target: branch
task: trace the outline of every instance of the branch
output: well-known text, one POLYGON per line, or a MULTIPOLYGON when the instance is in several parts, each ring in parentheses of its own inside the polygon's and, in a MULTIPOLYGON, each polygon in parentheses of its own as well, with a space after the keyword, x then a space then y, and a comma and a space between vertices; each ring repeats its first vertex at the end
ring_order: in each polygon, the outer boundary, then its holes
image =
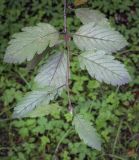
POLYGON ((67 8, 67 2, 68 1, 64 0, 64 34, 65 46, 67 53, 67 68, 66 83, 67 88, 68 100, 68 109, 70 113, 73 113, 73 108, 71 103, 70 94, 69 82, 70 83, 69 81, 70 69, 70 51, 68 43, 69 39, 70 38, 66 38, 68 37, 67 28, 67 16, 66 12, 67 8))
POLYGON ((68 1, 64 0, 64 32, 66 35, 67 31, 67 18, 66 14, 67 6, 67 2, 68 1))

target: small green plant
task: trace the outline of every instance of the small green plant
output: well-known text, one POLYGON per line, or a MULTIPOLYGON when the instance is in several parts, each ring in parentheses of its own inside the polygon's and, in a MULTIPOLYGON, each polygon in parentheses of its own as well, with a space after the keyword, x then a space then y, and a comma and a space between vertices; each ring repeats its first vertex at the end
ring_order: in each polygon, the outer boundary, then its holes
POLYGON ((77 55, 79 60, 80 66, 82 70, 87 69, 87 70, 91 77, 96 78, 98 81, 107 83, 115 86, 119 86, 128 83, 131 79, 127 71, 122 63, 114 59, 115 58, 111 55, 125 47, 128 43, 121 34, 113 29, 107 19, 103 14, 98 11, 85 8, 76 9, 75 12, 76 15, 80 20, 83 24, 76 33, 69 32, 67 29, 67 15, 66 13, 67 5, 65 0, 64 5, 64 28, 62 32, 57 31, 53 26, 47 23, 40 23, 36 26, 32 27, 27 27, 23 28, 21 33, 14 34, 12 39, 9 43, 4 59, 5 62, 12 63, 21 63, 25 61, 30 61, 34 59, 36 55, 44 55, 46 52, 48 57, 47 59, 40 69, 38 74, 35 78, 36 89, 27 94, 17 105, 14 110, 13 118, 36 117, 41 116, 46 116, 53 108, 58 106, 49 102, 54 100, 61 95, 61 94, 65 88, 67 90, 68 102, 68 109, 73 117, 73 124, 80 138, 89 146, 96 149, 101 150, 101 141, 93 126, 80 114, 74 112, 73 105, 70 96, 70 63, 72 55, 70 51, 70 44, 72 37, 75 44, 81 51, 81 53, 77 55), (59 52, 51 54, 47 53, 47 48, 52 48, 55 47, 59 47, 59 52))

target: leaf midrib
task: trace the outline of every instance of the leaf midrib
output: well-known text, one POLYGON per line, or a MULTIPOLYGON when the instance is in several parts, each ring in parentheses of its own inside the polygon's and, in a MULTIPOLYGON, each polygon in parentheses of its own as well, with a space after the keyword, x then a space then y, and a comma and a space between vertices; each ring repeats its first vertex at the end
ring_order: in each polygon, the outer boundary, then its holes
POLYGON ((122 77, 124 78, 124 76, 118 74, 108 68, 104 66, 99 63, 98 63, 93 60, 88 59, 88 58, 81 55, 80 56, 88 60, 88 61, 92 61, 91 62, 96 64, 101 67, 113 73, 114 74, 116 74, 119 78, 122 77))
POLYGON ((64 54, 61 53, 59 60, 56 66, 55 70, 51 79, 49 85, 50 86, 57 71, 59 65, 62 60, 62 59, 64 55, 64 54))
POLYGON ((115 41, 108 39, 109 40, 106 39, 94 37, 92 36, 93 37, 88 36, 75 33, 73 35, 81 37, 83 37, 91 39, 95 39, 104 41, 109 42, 107 41, 111 42, 115 42, 120 44, 122 42, 116 41, 115 41))

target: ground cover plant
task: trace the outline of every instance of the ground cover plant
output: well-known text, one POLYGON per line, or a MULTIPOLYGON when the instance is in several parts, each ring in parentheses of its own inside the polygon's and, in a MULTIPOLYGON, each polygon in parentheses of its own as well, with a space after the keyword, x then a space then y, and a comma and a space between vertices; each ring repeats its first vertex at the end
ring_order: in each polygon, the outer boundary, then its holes
MULTIPOLYGON (((137 40, 136 43, 132 45, 133 49, 132 50, 130 44, 128 50, 118 51, 117 58, 126 62, 126 65, 129 69, 131 75, 132 73, 133 81, 129 85, 115 89, 115 87, 110 88, 108 85, 101 84, 90 77, 86 72, 81 70, 79 63, 77 60, 77 55, 79 55, 79 51, 75 48, 74 44, 71 44, 70 50, 72 50, 71 72, 70 76, 71 80, 70 98, 76 109, 76 112, 81 114, 87 122, 92 121, 96 128, 101 135, 104 146, 102 152, 92 150, 79 141, 74 131, 69 129, 72 125, 72 120, 73 118, 71 114, 67 112, 66 106, 69 106, 70 112, 71 110, 70 105, 68 105, 68 98, 66 92, 61 93, 62 98, 58 98, 56 104, 48 105, 49 110, 40 112, 38 111, 34 112, 29 116, 36 117, 39 112, 43 116, 44 114, 49 116, 33 119, 26 118, 22 120, 16 120, 9 123, 9 116, 11 116, 11 111, 7 111, 10 104, 16 104, 15 100, 21 99, 23 92, 29 91, 36 88, 36 86, 31 87, 34 78, 26 76, 29 75, 22 65, 18 69, 14 65, 14 71, 20 78, 21 82, 16 79, 17 82, 21 84, 19 86, 15 83, 10 84, 11 88, 7 88, 2 97, 2 103, 4 102, 5 107, 1 115, 8 117, 7 120, 3 121, 2 128, 4 128, 6 122, 11 125, 5 129, 7 132, 7 136, 3 137, 9 139, 9 147, 4 145, 2 148, 3 154, 9 154, 14 159, 27 159, 32 158, 52 159, 52 157, 66 159, 77 159, 92 158, 97 159, 98 156, 100 159, 117 158, 121 158, 126 159, 127 157, 133 159, 137 158, 137 150, 138 146, 137 139, 138 126, 134 125, 130 128, 130 123, 135 124, 138 116, 137 112, 138 108, 137 103, 137 95, 136 86, 138 83, 138 79, 134 78, 136 74, 137 66, 137 57, 136 53, 138 48, 136 46, 138 42, 137 40), (132 53, 132 60, 125 55, 121 58, 122 54, 132 53), (41 144, 39 151, 35 154, 36 146, 37 144, 41 144), (122 141, 126 141, 129 137, 129 141, 123 148, 122 141), (115 138, 113 144, 110 143, 110 135, 115 138), (126 136, 120 139, 121 132, 126 136), (19 135, 15 136, 15 130, 19 132, 19 135), (54 145, 54 138, 58 142, 54 145), (21 88, 22 83, 27 85, 21 88), (118 125, 118 130, 113 126, 118 125), (51 114, 51 107, 53 108, 53 112, 51 114), (131 90, 127 90, 129 86, 131 90), (12 97, 14 93, 16 97, 12 97), (131 105, 133 107, 126 108, 131 105), (15 144, 19 144, 18 148, 15 144), (110 152, 109 148, 112 148, 110 152)), ((70 28, 74 24, 71 30, 75 31, 80 23, 78 19, 74 22, 71 18, 67 18, 67 27, 70 28)), ((51 24, 56 24, 53 26, 58 26, 59 30, 63 31, 62 29, 61 22, 56 22, 52 20, 51 24)), ((54 50, 47 51, 53 54, 59 51, 55 47, 54 50)), ((74 122, 78 123, 77 119, 82 118, 79 115, 74 118, 74 122)), ((99 56, 105 55, 104 52, 97 51, 99 56)), ((127 82, 130 78, 126 71, 127 82)), ((75 14, 70 9, 68 14, 75 14)), ((65 39, 70 39, 70 36, 64 36, 65 39)), ((1 80, 1 82, 5 83, 4 76, 1 80)), ((86 143, 91 143, 90 146, 93 144, 88 139, 86 143)), ((60 51, 63 50, 63 46, 58 48, 60 51)), ((111 55, 108 55, 109 59, 113 59, 111 55)), ((5 68, 3 68, 2 73, 5 73, 5 68)), ((29 72, 33 75, 36 71, 29 72)), ((90 54, 90 51, 87 51, 86 55, 90 54)), ((82 135, 79 136, 86 141, 82 135)), ((77 40, 74 40, 78 47, 77 40)), ((62 14, 62 5, 60 8, 62 14)), ((125 6, 125 10, 129 7, 125 6)), ((14 113, 14 117, 18 116, 14 113)), ((86 123, 86 126, 91 124, 86 123)), ((131 37, 130 42, 133 41, 131 37)), ((105 78, 103 81, 107 82, 105 78)), ((45 84, 39 83, 43 86, 45 84)), ((46 105, 44 103, 43 109, 46 105)), ((79 8, 78 11, 82 11, 79 8)), ((60 18, 63 18, 61 14, 60 18)), ((88 46, 92 48, 92 45, 88 46)), ((45 63, 45 59, 44 61, 41 63, 45 63)), ((76 129, 80 131, 80 128, 76 129)), ((50 59, 46 57, 47 60, 50 59)), ((52 5, 49 1, 50 5, 52 5)), ((129 6, 133 3, 129 4, 129 6)), ((133 39, 137 36, 133 37, 133 39)), ((60 45, 56 43, 56 45, 60 45)))

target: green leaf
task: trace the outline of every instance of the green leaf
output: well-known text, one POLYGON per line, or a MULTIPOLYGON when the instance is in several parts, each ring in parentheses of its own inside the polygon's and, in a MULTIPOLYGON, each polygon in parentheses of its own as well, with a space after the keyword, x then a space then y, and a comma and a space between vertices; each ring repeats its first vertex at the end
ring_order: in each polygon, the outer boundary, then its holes
POLYGON ((107 18, 104 17, 106 16, 99 11, 97 10, 92 10, 88 8, 79 8, 75 10, 75 15, 76 13, 77 18, 79 18, 83 24, 86 24, 92 22, 96 23, 96 24, 109 27, 110 25, 110 23, 109 23, 107 18))
POLYGON ((66 84, 67 65, 67 55, 63 53, 58 53, 53 55, 48 59, 47 63, 42 66, 40 70, 38 75, 36 76, 35 80, 40 87, 51 86, 58 88, 66 84))
POLYGON ((57 42, 59 37, 59 35, 57 31, 54 27, 49 24, 45 23, 40 23, 36 26, 32 27, 26 27, 22 29, 22 32, 14 34, 12 37, 13 38, 9 43, 9 45, 6 51, 5 58, 4 56, 4 61, 10 63, 21 63, 27 59, 27 61, 30 61, 36 53, 37 54, 41 54, 48 46, 50 47, 54 46, 57 42))
POLYGON ((122 35, 118 32, 113 30, 112 28, 108 27, 104 27, 97 25, 94 23, 89 23, 80 27, 78 31, 74 34, 73 39, 75 43, 79 49, 84 51, 87 50, 94 50, 94 49, 107 51, 107 53, 115 52, 123 48, 128 44, 127 42, 122 35))
POLYGON ((117 85, 122 85, 131 81, 131 79, 127 71, 124 67, 125 66, 118 61, 113 59, 115 58, 111 55, 107 55, 104 51, 87 51, 85 52, 79 56, 79 60, 81 65, 82 70, 83 68, 84 70, 85 66, 91 76, 96 78, 97 80, 101 82, 103 81, 108 84, 117 85))
POLYGON ((73 124, 74 126, 75 124, 75 128, 76 132, 80 135, 79 136, 84 142, 86 144, 89 146, 98 150, 101 150, 101 142, 99 137, 96 132, 95 128, 91 125, 91 123, 84 119, 83 118, 81 115, 77 115, 74 117, 73 124))
POLYGON ((61 109, 59 105, 57 104, 51 104, 43 103, 42 105, 38 107, 34 110, 28 115, 26 116, 30 117, 34 117, 32 118, 38 117, 42 117, 47 115, 52 114, 55 112, 59 112, 61 109))
POLYGON ((39 90, 33 91, 29 93, 23 98, 21 102, 18 103, 14 110, 13 117, 14 118, 20 118, 25 117, 39 105, 43 102, 45 102, 45 104, 49 104, 50 100, 53 100, 54 99, 56 94, 57 94, 56 90, 51 90, 45 89, 47 90, 39 90))
POLYGON ((29 136, 29 132, 28 128, 23 127, 23 129, 22 127, 19 131, 20 136, 21 134, 21 137, 25 137, 29 136))

